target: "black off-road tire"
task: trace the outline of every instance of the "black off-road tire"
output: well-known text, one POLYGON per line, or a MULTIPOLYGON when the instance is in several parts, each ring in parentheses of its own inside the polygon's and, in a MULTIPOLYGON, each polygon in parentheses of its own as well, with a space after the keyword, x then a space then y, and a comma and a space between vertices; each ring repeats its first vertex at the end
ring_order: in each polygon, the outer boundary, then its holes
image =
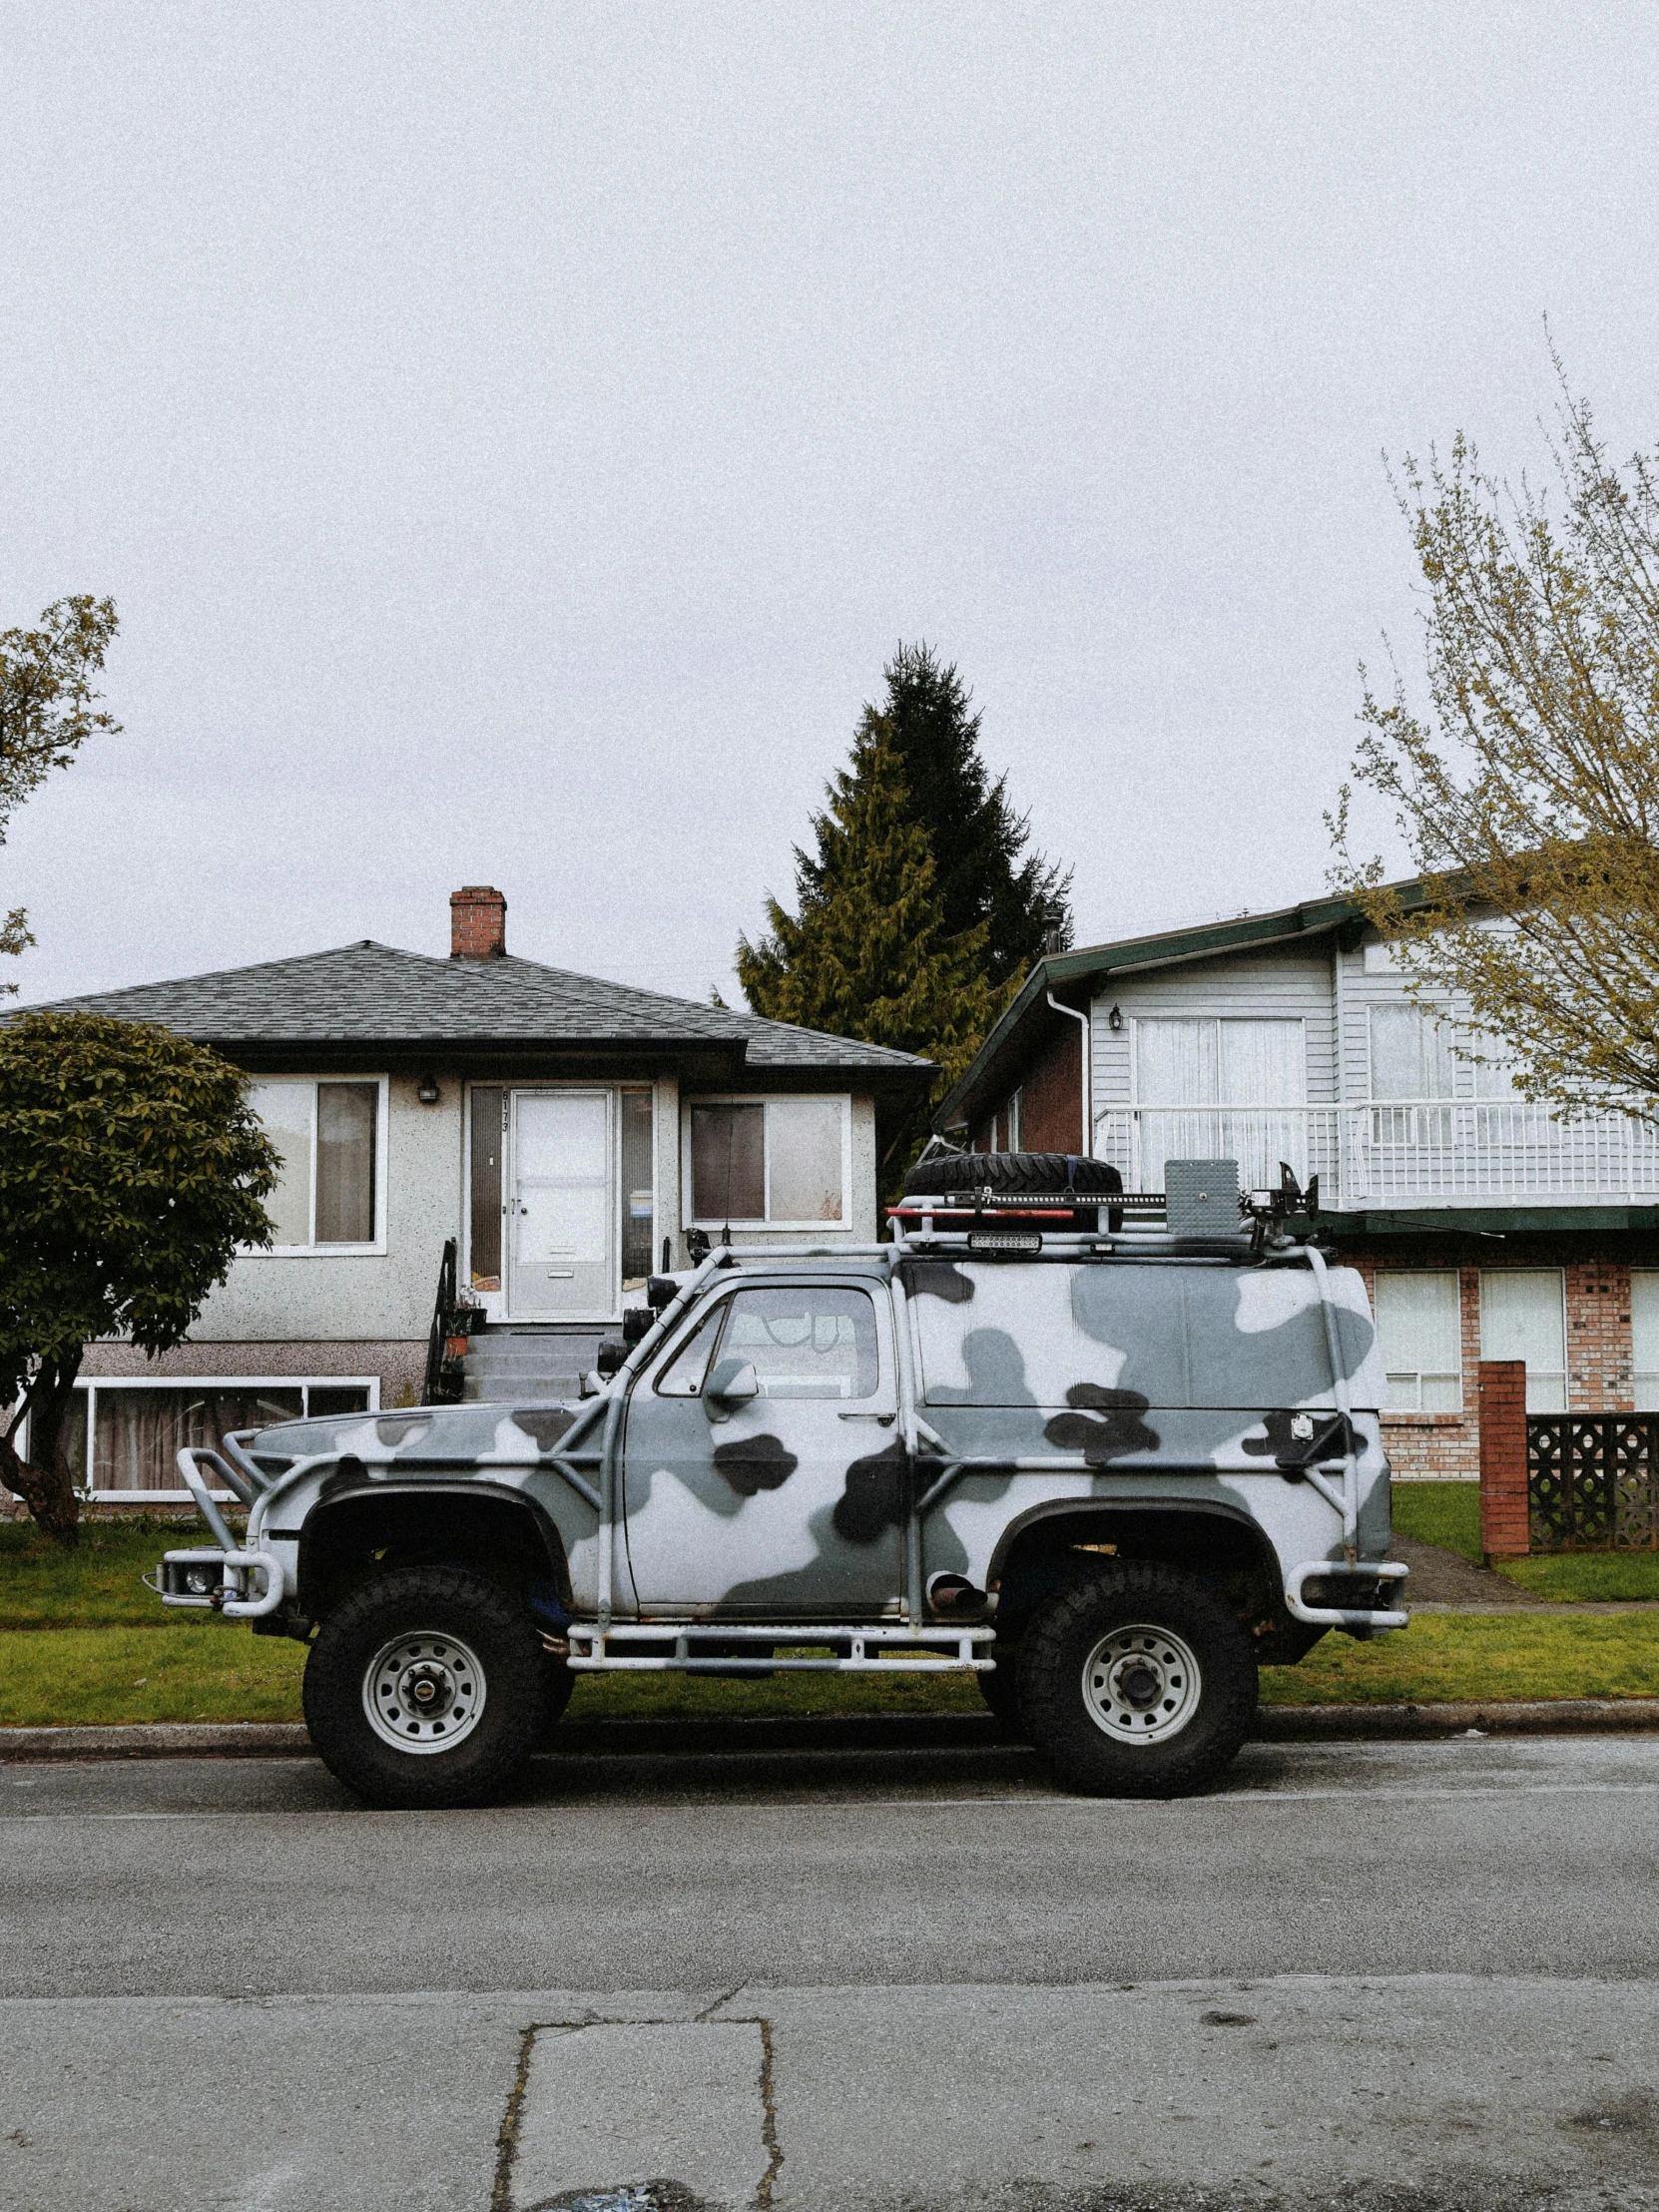
POLYGON ((1063 1786, 1083 1794, 1167 1798, 1191 1794, 1212 1782, 1228 1767, 1251 1730, 1257 1706, 1257 1664, 1249 1632, 1222 1598, 1199 1577, 1154 1563, 1128 1562, 1078 1571, 1036 1609, 1020 1640, 1019 1697, 1023 1725, 1063 1786))
POLYGON ((905 1175, 903 1189, 906 1195, 940 1196, 985 1189, 1004 1195, 1055 1195, 1069 1191, 1081 1198, 1105 1197, 1122 1193, 1122 1176, 1113 1164, 1098 1159, 1037 1152, 942 1154, 913 1166, 905 1175))
POLYGON ((303 1711, 311 1740, 329 1770, 352 1792, 375 1807, 411 1809, 469 1806, 491 1801, 513 1778, 549 1723, 553 1670, 529 1618, 511 1594, 478 1574, 450 1566, 394 1569, 359 1586, 324 1620, 308 1654, 303 1680, 303 1711), (378 1732, 365 1711, 365 1688, 378 1656, 392 1646, 423 1641, 427 1647, 417 1663, 450 1680, 458 1740, 422 1750, 400 1748, 378 1732))
POLYGON ((554 1731, 569 1705, 575 1686, 575 1676, 565 1662, 543 1652, 543 1669, 545 1700, 542 1724, 537 1740, 538 1746, 544 1748, 552 1742, 554 1731))
POLYGON ((1018 1647, 992 1644, 989 1655, 997 1662, 994 1671, 976 1673, 975 1679, 984 1702, 991 1712, 1011 1730, 1022 1731, 1018 1690, 1018 1647))

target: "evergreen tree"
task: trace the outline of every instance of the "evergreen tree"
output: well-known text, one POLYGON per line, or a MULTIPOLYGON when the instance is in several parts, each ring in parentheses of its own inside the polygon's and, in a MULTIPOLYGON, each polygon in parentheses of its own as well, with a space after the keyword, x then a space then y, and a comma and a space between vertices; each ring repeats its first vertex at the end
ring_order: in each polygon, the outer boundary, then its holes
POLYGON ((770 931, 755 944, 740 936, 736 966, 751 1007, 763 1016, 922 1054, 939 1062, 946 1085, 966 1066, 1000 1007, 987 973, 985 922, 955 933, 948 929, 927 834, 915 819, 888 719, 871 712, 864 716, 847 765, 827 792, 829 811, 815 819, 817 859, 798 853, 798 914, 768 897, 770 931))
MULTIPOLYGON (((992 783, 979 751, 980 720, 953 664, 943 668, 925 642, 911 648, 900 643, 883 673, 885 697, 880 708, 866 704, 860 732, 884 722, 906 787, 911 818, 925 830, 933 854, 944 935, 957 938, 982 925, 986 974, 999 987, 1024 974, 1051 943, 1068 946, 1073 935, 1068 893, 1072 874, 1036 851, 1028 854, 1029 817, 1016 815, 1007 797, 1005 776, 992 783)), ((822 845, 817 857, 798 855, 803 895, 819 887, 827 862, 822 845)))

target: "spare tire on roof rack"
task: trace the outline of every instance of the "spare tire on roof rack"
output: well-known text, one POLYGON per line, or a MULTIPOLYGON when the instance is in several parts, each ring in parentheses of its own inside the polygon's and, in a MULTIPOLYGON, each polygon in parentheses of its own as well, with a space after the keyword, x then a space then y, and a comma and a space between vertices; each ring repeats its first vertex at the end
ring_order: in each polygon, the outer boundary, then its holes
MULTIPOLYGON (((938 1153, 917 1163, 904 1176, 902 1207, 911 1212, 917 1199, 946 1200, 954 1208, 972 1208, 987 1194, 999 1212, 1018 1212, 1018 1200, 1029 1199, 1044 1219, 1032 1226, 1094 1234, 1101 1227, 1099 1202, 1122 1193, 1122 1176, 1113 1164, 1088 1157, 1036 1152, 987 1152, 983 1153, 938 1153)), ((1107 1230, 1114 1233, 1122 1228, 1122 1211, 1108 1209, 1107 1230)))
POLYGON ((1022 1151, 938 1154, 909 1168, 903 1182, 904 1195, 940 1196, 989 1191, 999 1196, 1053 1196, 1104 1197, 1122 1193, 1122 1175, 1112 1163, 1086 1157, 1022 1151))

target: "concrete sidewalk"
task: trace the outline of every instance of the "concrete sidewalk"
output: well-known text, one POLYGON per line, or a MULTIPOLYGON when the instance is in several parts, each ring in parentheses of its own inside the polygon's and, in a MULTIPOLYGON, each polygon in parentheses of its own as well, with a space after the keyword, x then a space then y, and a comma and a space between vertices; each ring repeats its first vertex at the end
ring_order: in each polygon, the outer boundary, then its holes
POLYGON ((1358 1978, 1292 1974, 1129 1985, 950 1984, 322 1995, 262 1999, 37 1999, 0 2002, 0 2198, 32 2212, 174 2212, 187 2201, 293 2212, 1646 2212, 1659 2204, 1659 2112, 1647 2059, 1659 2034, 1659 1994, 1651 1982, 1441 1974, 1358 1978))

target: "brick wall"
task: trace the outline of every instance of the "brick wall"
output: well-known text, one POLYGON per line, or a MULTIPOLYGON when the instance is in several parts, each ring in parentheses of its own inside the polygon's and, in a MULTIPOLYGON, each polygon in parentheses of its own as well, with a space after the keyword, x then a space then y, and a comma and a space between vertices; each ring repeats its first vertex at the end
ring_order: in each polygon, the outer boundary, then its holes
POLYGON ((1024 1078, 1020 1114, 1022 1150, 1078 1154, 1081 1122, 1081 1048, 1083 1032, 1078 1024, 1055 1016, 1056 1031, 1045 1051, 1031 1064, 1024 1078))
POLYGON ((1081 1025, 1056 1014, 1045 1040, 993 1107, 983 1111, 970 1130, 967 1149, 978 1151, 1011 1148, 1011 1104, 1014 1091, 1020 1091, 1020 1149, 1073 1154, 1082 1152, 1081 1056, 1083 1033, 1081 1025))
POLYGON ((1482 1550, 1489 1559, 1525 1556, 1529 1547, 1525 1374, 1523 1362, 1481 1362, 1476 1371, 1475 1396, 1480 1415, 1481 1442, 1479 1471, 1482 1550))
MULTIPOLYGON (((1633 1355, 1630 1310, 1630 1269, 1627 1261, 1574 1258, 1564 1265, 1568 1404, 1574 1410, 1630 1410, 1633 1402, 1633 1355)), ((1385 1414, 1381 1425, 1395 1479, 1477 1479, 1480 1471, 1480 1428, 1476 1378, 1481 1361, 1479 1267, 1458 1268, 1464 1409, 1457 1413, 1385 1414)), ((1366 1281, 1368 1296, 1373 1296, 1377 1257, 1356 1255, 1349 1261, 1366 1281)), ((1413 1267, 1433 1267, 1432 1252, 1423 1249, 1399 1264, 1413 1267)), ((1548 1260, 1531 1254, 1519 1265, 1548 1266, 1548 1260)))
POLYGON ((1633 1357, 1629 1266, 1623 1261, 1577 1262, 1566 1267, 1568 1402, 1575 1410, 1631 1410, 1633 1357))

